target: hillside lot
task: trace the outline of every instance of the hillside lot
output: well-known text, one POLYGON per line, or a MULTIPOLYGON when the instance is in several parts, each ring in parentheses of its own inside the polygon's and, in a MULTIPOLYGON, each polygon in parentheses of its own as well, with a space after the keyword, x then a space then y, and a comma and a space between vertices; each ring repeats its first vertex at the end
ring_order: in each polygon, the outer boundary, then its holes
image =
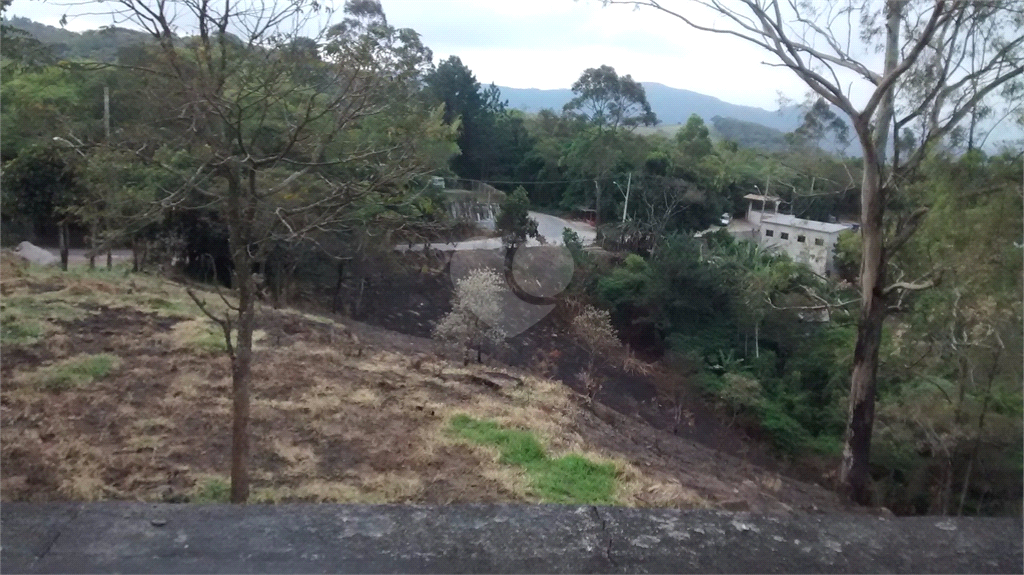
MULTIPOLYGON (((423 503, 516 502, 606 503, 630 506, 719 507, 769 511, 844 510, 837 496, 815 485, 802 484, 648 426, 642 421, 587 402, 564 384, 498 364, 464 367, 434 342, 348 321, 260 308, 252 388, 252 473, 254 502, 310 501, 423 503)), ((4 255, 2 278, 2 390, 0 400, 3 501, 124 500, 188 502, 225 500, 230 453, 230 372, 222 338, 186 294, 183 285, 156 276, 102 271, 27 270, 4 255)), ((223 306, 215 292, 199 292, 211 306, 223 306)))

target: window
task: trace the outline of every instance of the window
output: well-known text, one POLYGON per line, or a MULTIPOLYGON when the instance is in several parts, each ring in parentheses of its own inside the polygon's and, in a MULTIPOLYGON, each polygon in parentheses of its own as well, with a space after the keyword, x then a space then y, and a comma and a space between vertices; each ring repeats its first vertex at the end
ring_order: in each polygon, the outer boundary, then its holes
POLYGON ((798 235, 797 237, 797 241, 801 243, 804 243, 806 239, 804 235, 798 235))
POLYGON ((789 238, 789 234, 786 232, 781 232, 780 234, 780 238, 783 240, 787 240, 789 238))
POLYGON ((768 237, 773 237, 774 235, 774 231, 770 229, 766 229, 765 232, 765 236, 768 237))
POLYGON ((824 244, 824 240, 821 238, 815 238, 814 243, 817 246, 823 246, 824 244))

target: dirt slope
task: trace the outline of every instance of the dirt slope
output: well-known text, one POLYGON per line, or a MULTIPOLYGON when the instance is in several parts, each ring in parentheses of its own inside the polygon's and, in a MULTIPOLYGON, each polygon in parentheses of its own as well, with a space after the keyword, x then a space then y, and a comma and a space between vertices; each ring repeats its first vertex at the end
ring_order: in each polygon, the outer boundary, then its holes
MULTIPOLYGON (((350 322, 342 323, 297 313, 261 309, 252 395, 252 472, 254 501, 441 502, 541 502, 521 468, 501 463, 497 450, 468 443, 449 432, 451 418, 459 413, 534 432, 552 456, 575 453, 616 467, 615 501, 627 506, 720 507, 769 511, 846 509, 835 495, 819 487, 795 482, 679 437, 655 430, 638 418, 622 415, 600 405, 591 407, 563 384, 502 366, 462 368, 431 341, 350 322), (501 371, 522 379, 522 385, 497 389, 477 383, 480 371, 501 371)), ((0 485, 4 502, 114 499, 179 501, 217 499, 223 495, 230 454, 229 364, 217 334, 176 282, 124 273, 35 271, 5 275, 2 279, 3 346, 0 364, 0 485)), ((215 307, 222 305, 214 293, 203 296, 215 307)))

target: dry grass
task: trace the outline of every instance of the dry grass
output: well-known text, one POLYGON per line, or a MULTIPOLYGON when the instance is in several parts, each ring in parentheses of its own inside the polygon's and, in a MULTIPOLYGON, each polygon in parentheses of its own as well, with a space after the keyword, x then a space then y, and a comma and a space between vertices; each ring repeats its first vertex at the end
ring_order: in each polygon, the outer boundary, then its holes
MULTIPOLYGON (((523 386, 498 391, 468 382, 475 369, 434 357, 417 358, 385 349, 364 348, 345 324, 292 312, 274 315, 264 309, 261 315, 306 326, 286 345, 273 344, 266 326, 254 366, 251 397, 253 502, 309 501, 442 503, 540 500, 523 469, 501 463, 497 449, 464 441, 444 431, 454 415, 461 413, 532 432, 553 458, 572 454, 615 467, 615 502, 625 505, 700 507, 707 503, 664 471, 645 470, 620 454, 595 447, 580 431, 586 409, 572 391, 558 382, 522 374, 523 386)), ((230 452, 230 364, 222 352, 222 335, 178 285, 151 276, 79 271, 66 275, 50 270, 30 270, 11 294, 24 318, 46 323, 47 332, 64 340, 32 339, 16 344, 27 353, 13 364, 5 357, 2 374, 30 383, 44 371, 81 359, 66 354, 76 348, 100 349, 114 341, 118 347, 117 360, 105 376, 93 377, 87 393, 72 386, 58 396, 29 385, 3 387, 2 416, 3 500, 160 499, 166 492, 183 493, 193 501, 223 500, 230 452)), ((214 307, 221 303, 215 294, 203 296, 214 307)))
POLYGON ((360 487, 348 483, 337 481, 326 481, 318 479, 313 479, 295 487, 282 486, 282 487, 257 488, 252 492, 251 501, 255 503, 278 503, 300 501, 319 503, 368 503, 370 498, 360 487))

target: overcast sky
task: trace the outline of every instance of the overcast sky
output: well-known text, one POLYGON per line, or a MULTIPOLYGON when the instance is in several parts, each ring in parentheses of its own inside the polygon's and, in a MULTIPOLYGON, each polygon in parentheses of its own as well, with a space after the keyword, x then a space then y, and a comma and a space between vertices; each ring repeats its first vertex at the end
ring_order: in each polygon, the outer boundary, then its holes
MULTIPOLYGON (((712 95, 730 103, 777 109, 778 91, 795 100, 802 100, 806 87, 789 71, 760 64, 769 57, 762 51, 737 39, 689 30, 681 21, 655 11, 619 6, 604 6, 597 0, 381 0, 390 23, 417 30, 438 61, 457 54, 483 84, 493 83, 518 88, 569 88, 584 69, 607 64, 639 81, 650 81, 712 95)), ((31 0, 14 0, 9 13, 53 25, 57 25, 62 14, 75 8, 31 0)), ((78 31, 109 24, 109 18, 85 16, 71 19, 66 27, 78 31)))

